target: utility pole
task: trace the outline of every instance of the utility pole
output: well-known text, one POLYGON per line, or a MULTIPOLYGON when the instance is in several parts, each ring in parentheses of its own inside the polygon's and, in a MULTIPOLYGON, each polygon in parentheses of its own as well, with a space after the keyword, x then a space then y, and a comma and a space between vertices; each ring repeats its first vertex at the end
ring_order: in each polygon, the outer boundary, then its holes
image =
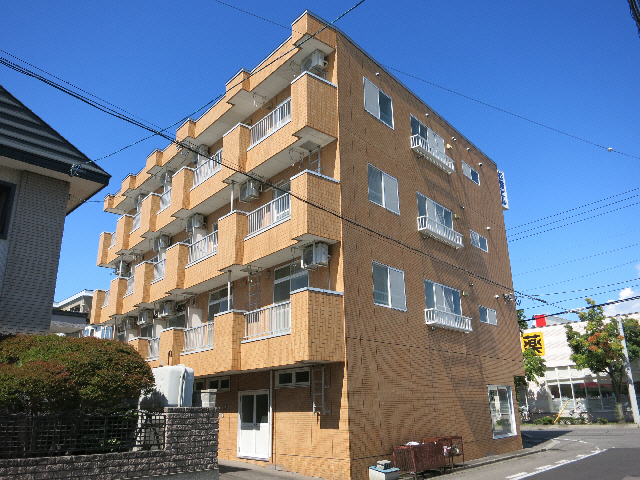
POLYGON ((622 319, 619 315, 617 318, 618 328, 622 338, 621 342, 623 347, 624 357, 624 367, 627 378, 629 398, 633 416, 633 420, 636 425, 640 425, 640 416, 631 367, 627 347, 623 323, 622 319))

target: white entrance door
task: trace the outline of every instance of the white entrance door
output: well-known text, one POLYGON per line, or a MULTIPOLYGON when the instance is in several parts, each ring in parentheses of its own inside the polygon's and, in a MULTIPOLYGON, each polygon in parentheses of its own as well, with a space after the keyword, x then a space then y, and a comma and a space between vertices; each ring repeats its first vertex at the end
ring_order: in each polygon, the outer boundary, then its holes
POLYGON ((257 390, 239 392, 238 457, 268 460, 270 449, 270 426, 269 403, 269 390, 257 390))

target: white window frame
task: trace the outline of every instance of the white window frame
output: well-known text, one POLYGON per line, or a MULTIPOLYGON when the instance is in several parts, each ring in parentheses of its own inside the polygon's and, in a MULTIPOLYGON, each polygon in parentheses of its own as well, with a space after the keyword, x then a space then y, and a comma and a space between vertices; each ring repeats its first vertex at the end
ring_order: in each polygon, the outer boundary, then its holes
POLYGON ((215 389, 218 391, 216 392, 221 392, 230 391, 230 377, 228 376, 222 376, 218 377, 215 377, 208 379, 209 390, 212 387, 210 386, 212 381, 218 381, 218 386, 222 380, 227 380, 229 383, 229 387, 215 389))
POLYGON ((486 307, 479 305, 480 322, 484 323, 497 326, 497 314, 496 310, 486 307), (485 320, 483 320, 483 309, 485 313, 484 316, 485 320))
POLYGON ((461 161, 462 165, 462 171, 465 176, 478 185, 480 185, 480 182, 479 173, 464 161, 461 161), (477 181, 473 178, 473 174, 474 172, 477 179, 477 181))
POLYGON ((225 313, 231 311, 233 307, 233 284, 231 287, 231 297, 230 300, 228 294, 220 298, 221 299, 212 300, 211 296, 219 292, 223 292, 228 293, 228 287, 226 286, 217 289, 209 292, 209 301, 207 305, 207 317, 209 322, 213 320, 213 318, 210 318, 209 315, 210 306, 214 304, 219 304, 226 300, 227 300, 227 310, 223 311, 222 310, 218 311, 215 315, 225 313))
POLYGON ((311 373, 308 367, 291 369, 281 370, 277 370, 275 375, 276 379, 276 389, 284 388, 288 388, 309 387, 310 383, 311 373), (280 374, 292 373, 292 383, 282 384, 280 382, 280 374), (307 372, 310 380, 303 382, 297 382, 297 372, 307 372))
POLYGON ((386 125, 392 129, 394 129, 394 117, 392 97, 386 94, 386 93, 365 77, 363 77, 364 105, 365 110, 386 125), (391 125, 382 119, 380 113, 380 95, 382 95, 389 100, 391 107, 391 125), (377 98, 373 99, 374 90, 378 93, 377 98))
MULTIPOLYGON (((428 279, 425 279, 425 303, 427 308, 431 308, 428 301, 427 303, 426 292, 426 282, 432 283, 433 287, 433 307, 435 310, 462 316, 462 307, 461 296, 460 291, 454 288, 432 281, 428 279), (457 292, 457 297, 459 313, 455 311, 455 304, 453 310, 447 309, 446 297, 445 293, 447 289, 453 292, 457 292), (437 286, 442 288, 442 293, 443 307, 441 308, 438 307, 438 297, 436 291, 437 286)), ((455 296, 453 295, 453 296, 455 300, 455 296)))
POLYGON ((400 216, 399 199, 399 187, 397 179, 378 168, 370 164, 367 164, 368 193, 369 201, 386 209, 400 216), (369 169, 373 169, 381 174, 381 186, 380 184, 382 202, 379 203, 371 198, 371 191, 369 169), (391 208, 396 206, 392 204, 393 196, 394 195, 397 202, 397 209, 391 208))
POLYGON ((426 217, 434 221, 439 224, 451 229, 454 230, 453 225, 453 212, 449 209, 436 202, 430 198, 424 195, 417 191, 418 207, 420 213, 420 202, 424 202, 425 208, 426 217), (435 212, 435 216, 430 216, 430 211, 428 207, 428 202, 432 203, 434 207, 431 213, 435 212), (441 208, 442 210, 444 222, 439 218, 437 214, 438 208, 441 208), (447 217, 444 212, 448 212, 448 217, 451 221, 451 225, 447 225, 446 221, 447 217))
POLYGON ((403 271, 374 261, 372 264, 372 278, 373 276, 373 269, 375 265, 382 267, 387 269, 387 283, 386 287, 387 303, 383 303, 376 300, 375 293, 375 284, 374 287, 374 304, 380 306, 381 306, 407 312, 406 301, 406 289, 404 275, 403 271), (402 287, 402 293, 398 297, 399 291, 397 291, 393 296, 392 283, 392 276, 395 276, 396 280, 400 278, 399 274, 401 275, 402 287))
POLYGON ((503 438, 517 435, 517 430, 512 390, 510 386, 498 385, 488 385, 488 390, 490 411, 493 435, 493 439, 503 438), (511 427, 511 431, 507 433, 502 433, 496 434, 494 423, 493 412, 491 409, 491 391, 493 390, 497 395, 501 389, 507 392, 507 399, 509 406, 509 422, 511 427))
POLYGON ((470 236, 472 245, 486 252, 488 252, 488 242, 487 238, 472 230, 470 230, 470 236), (482 247, 482 241, 480 240, 484 240, 485 248, 482 247))

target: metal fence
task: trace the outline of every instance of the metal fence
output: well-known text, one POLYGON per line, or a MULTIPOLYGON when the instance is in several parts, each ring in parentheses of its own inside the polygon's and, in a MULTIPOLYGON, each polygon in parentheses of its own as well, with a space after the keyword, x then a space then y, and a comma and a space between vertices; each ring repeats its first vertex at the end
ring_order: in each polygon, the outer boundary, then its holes
POLYGON ((116 233, 115 231, 111 233, 110 234, 110 244, 109 249, 115 246, 116 242, 116 233))
POLYGON ((156 257, 155 257, 151 261, 154 267, 154 274, 153 281, 159 280, 164 278, 165 274, 165 259, 160 260, 156 257))
POLYGON ((248 214, 248 235, 254 234, 266 229, 272 225, 291 216, 290 199, 290 194, 285 194, 248 214))
POLYGON ((110 299, 110 290, 106 290, 105 293, 103 303, 103 305, 101 306, 105 307, 109 305, 110 299))
POLYGON ((288 98, 271 112, 257 123, 251 127, 250 134, 250 146, 253 146, 285 125, 291 120, 291 98, 288 98))
POLYGON ((31 416, 20 414, 0 414, 0 458, 22 458, 120 452, 139 450, 159 450, 165 447, 165 416, 142 411, 133 411, 125 413, 101 416, 97 415, 78 414, 31 416))
POLYGON ((422 233, 437 238, 455 247, 459 247, 463 246, 462 241, 462 234, 432 219, 425 216, 417 216, 418 230, 422 233))
POLYGON ((214 343, 214 322, 210 322, 199 326, 190 328, 184 330, 184 345, 183 352, 188 352, 206 348, 213 347, 214 343))
POLYGON ((160 208, 159 212, 165 209, 170 206, 171 202, 171 188, 168 189, 168 190, 161 194, 160 199, 160 208))
POLYGON ((160 337, 154 337, 148 339, 148 349, 147 360, 158 360, 159 356, 160 337))
POLYGON ((141 213, 139 212, 133 216, 133 224, 131 232, 133 232, 137 230, 140 226, 141 220, 141 213))
POLYGON ((217 254, 218 234, 217 230, 193 243, 189 247, 189 255, 188 262, 191 263, 211 255, 217 254))
POLYGON ((135 279, 134 275, 131 275, 131 276, 127 278, 127 282, 126 287, 125 296, 128 295, 132 294, 134 290, 134 285, 135 279))
POLYGON ((194 187, 200 184, 212 176, 216 173, 221 170, 222 151, 218 151, 214 156, 207 160, 197 167, 194 171, 194 181, 193 185, 194 187))
POLYGON ((289 333, 291 330, 291 322, 290 301, 288 301, 246 313, 245 314, 245 339, 252 339, 258 337, 289 333))

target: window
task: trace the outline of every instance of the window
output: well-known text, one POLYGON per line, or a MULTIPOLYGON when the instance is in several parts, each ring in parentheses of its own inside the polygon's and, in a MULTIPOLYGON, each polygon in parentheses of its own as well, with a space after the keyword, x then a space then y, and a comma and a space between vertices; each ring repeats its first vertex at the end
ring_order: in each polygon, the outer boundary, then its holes
POLYGON ((449 228, 453 229, 452 220, 452 212, 448 209, 419 193, 417 193, 418 208, 419 216, 423 217, 424 216, 436 222, 449 228))
POLYGON ((183 312, 183 314, 178 315, 169 319, 167 323, 167 328, 186 328, 186 316, 183 312))
POLYGON ((152 324, 148 324, 140 327, 140 336, 144 338, 153 338, 153 326, 152 324))
POLYGON ((428 142, 427 143, 431 145, 442 154, 445 154, 445 144, 443 138, 434 132, 423 124, 412 115, 411 116, 411 131, 412 135, 418 135, 428 142))
POLYGON ((369 200, 399 215, 399 207, 398 184, 397 179, 368 164, 368 186, 369 200))
POLYGON ((214 316, 219 313, 224 312, 230 311, 233 307, 233 285, 231 291, 231 298, 228 297, 228 291, 227 287, 225 287, 210 293, 209 299, 208 314, 208 322, 213 321, 214 316))
POLYGON ((462 160, 462 168, 463 174, 477 184, 480 185, 479 175, 477 171, 472 168, 466 163, 462 160))
POLYGON ((9 227, 14 194, 15 192, 15 185, 0 181, 0 239, 7 238, 9 227))
POLYGON ((374 304, 406 311, 406 302, 404 278, 404 272, 375 262, 372 267, 373 272, 374 304))
POLYGON ((296 369, 278 371, 276 375, 276 388, 283 388, 304 387, 310 385, 310 372, 308 368, 302 368, 296 369))
POLYGON ((459 315, 461 315, 460 292, 457 290, 451 288, 425 279, 424 283, 425 287, 425 291, 426 305, 427 309, 433 309, 444 312, 459 315))
POLYGON ((493 325, 497 325, 497 315, 495 310, 486 307, 480 306, 479 307, 480 319, 482 323, 487 323, 493 325))
POLYGON ((219 377, 209 380, 209 389, 215 389, 219 391, 228 391, 230 388, 230 379, 229 375, 224 377, 219 377))
POLYGON ((366 78, 363 76, 364 86, 364 102, 365 110, 367 111, 387 125, 392 128, 394 128, 393 121, 393 116, 392 99, 366 78))
POLYGON ((508 386, 496 386, 490 385, 488 388, 490 408, 494 438, 499 438, 516 434, 515 426, 516 428, 511 388, 508 386))
POLYGON ((301 268, 299 260, 283 267, 276 269, 274 273, 274 304, 290 300, 290 293, 292 292, 309 286, 309 271, 301 268))
POLYGON ((486 237, 483 236, 477 233, 472 230, 470 230, 471 243, 476 247, 486 252, 488 252, 488 246, 486 237))

